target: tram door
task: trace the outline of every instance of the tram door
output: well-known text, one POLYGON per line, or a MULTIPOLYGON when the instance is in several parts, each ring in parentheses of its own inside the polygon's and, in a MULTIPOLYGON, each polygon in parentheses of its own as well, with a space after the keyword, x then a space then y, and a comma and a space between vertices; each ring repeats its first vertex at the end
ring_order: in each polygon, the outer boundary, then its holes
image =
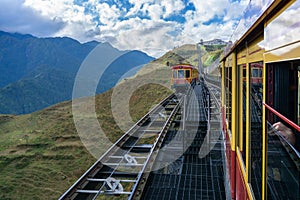
POLYGON ((295 135, 300 133, 291 127, 290 124, 283 120, 277 115, 269 110, 274 109, 291 121, 295 123, 299 123, 299 105, 300 99, 299 90, 300 92, 299 72, 300 60, 296 61, 290 61, 267 64, 267 72, 266 76, 267 80, 267 97, 266 102, 271 108, 266 108, 266 118, 268 130, 267 174, 267 195, 268 199, 300 199, 299 183, 300 175, 300 162, 299 153, 297 157, 297 152, 298 147, 288 141, 281 132, 275 131, 272 127, 273 123, 280 122, 290 129, 295 135))

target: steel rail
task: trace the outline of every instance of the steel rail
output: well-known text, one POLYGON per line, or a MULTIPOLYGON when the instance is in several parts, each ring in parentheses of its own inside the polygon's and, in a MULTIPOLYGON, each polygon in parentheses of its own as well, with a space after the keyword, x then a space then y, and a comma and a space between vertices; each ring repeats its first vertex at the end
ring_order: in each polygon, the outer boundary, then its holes
MULTIPOLYGON (((124 155, 119 162, 113 163, 103 163, 104 165, 109 166, 115 166, 114 170, 113 170, 107 178, 112 178, 112 177, 116 171, 118 167, 122 166, 144 166, 145 164, 146 163, 140 164, 136 164, 122 163, 124 159, 124 155)), ((142 135, 140 135, 138 139, 132 144, 131 143, 131 147, 127 150, 127 153, 131 152, 136 144, 138 144, 139 141, 146 132, 146 130, 144 130, 142 135)), ((96 193, 93 199, 93 200, 97 198, 99 195, 103 193, 102 189, 105 187, 106 183, 107 182, 103 182, 103 183, 99 190, 98 188, 98 193, 96 193)), ((154 109, 154 112, 149 114, 148 116, 149 116, 159 110, 161 105, 163 105, 164 104, 159 104, 159 106, 155 107, 158 109, 154 109)), ((110 158, 114 157, 115 158, 117 156, 109 156, 110 158)), ((127 194, 131 194, 130 192, 128 193, 127 191, 127 194)), ((159 111, 158 115, 161 113, 159 111)), ((151 126, 151 124, 147 125, 150 126, 151 126)), ((135 183, 136 181, 137 180, 133 181, 135 183)), ((146 157, 145 157, 146 159, 149 155, 146 157)), ((139 157, 134 157, 137 158, 139 157)))
POLYGON ((115 148, 120 148, 120 146, 126 142, 129 137, 137 131, 139 127, 148 120, 150 116, 160 109, 162 105, 167 105, 169 101, 175 97, 175 94, 171 94, 162 101, 145 115, 134 125, 120 138, 96 161, 76 182, 58 199, 60 200, 67 199, 71 199, 72 196, 76 193, 78 193, 76 191, 80 189, 80 186, 88 181, 88 175, 93 174, 95 174, 100 171, 103 166, 102 160, 108 156, 115 148))
POLYGON ((151 150, 143 168, 139 174, 137 180, 137 181, 132 190, 133 192, 129 197, 128 199, 140 199, 148 177, 156 157, 158 153, 158 149, 159 149, 162 143, 167 131, 169 128, 171 122, 178 111, 183 102, 183 98, 181 98, 181 99, 169 116, 162 129, 158 137, 151 150))
MULTIPOLYGON (((218 108, 222 107, 220 105, 220 103, 216 96, 214 92, 212 92, 211 88, 208 87, 209 92, 213 97, 215 101, 215 104, 216 102, 218 108)), ((206 84, 209 85, 214 88, 217 89, 218 92, 220 92, 220 86, 217 85, 208 81, 205 79, 204 79, 206 84)))

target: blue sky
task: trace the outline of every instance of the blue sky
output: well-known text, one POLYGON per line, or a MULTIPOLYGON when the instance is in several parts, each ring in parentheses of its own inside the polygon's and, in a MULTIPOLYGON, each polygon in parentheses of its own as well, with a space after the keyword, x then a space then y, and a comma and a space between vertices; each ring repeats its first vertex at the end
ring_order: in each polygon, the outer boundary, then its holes
POLYGON ((120 50, 135 49, 143 51, 152 56, 158 57, 167 51, 177 46, 188 43, 198 43, 200 39, 207 40, 217 38, 222 39, 227 41, 232 33, 250 0, 0 0, 0 30, 11 32, 28 33, 40 37, 56 37, 65 36, 74 38, 81 42, 86 42, 92 40, 96 40, 100 42, 109 42, 114 46, 120 50))

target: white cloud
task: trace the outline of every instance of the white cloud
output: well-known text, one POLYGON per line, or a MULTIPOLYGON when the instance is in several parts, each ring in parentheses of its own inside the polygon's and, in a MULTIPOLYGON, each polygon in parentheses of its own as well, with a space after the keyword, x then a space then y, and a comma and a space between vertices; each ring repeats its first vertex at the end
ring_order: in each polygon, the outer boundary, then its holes
POLYGON ((184 3, 180 0, 129 0, 129 1, 133 6, 126 15, 127 17, 134 16, 140 13, 140 12, 144 14, 148 13, 151 18, 151 19, 156 20, 160 18, 166 18, 173 14, 175 14, 185 8, 185 7, 184 3))
POLYGON ((60 20, 66 25, 60 29, 55 33, 51 36, 66 36, 71 37, 83 42, 90 40, 92 36, 93 36, 99 33, 99 29, 96 25, 96 22, 93 21, 93 16, 84 12, 85 8, 81 6, 75 5, 73 4, 73 0, 63 0, 59 1, 53 0, 49 0, 45 1, 41 0, 25 0, 24 5, 25 6, 32 9, 40 14, 41 16, 46 17, 52 20, 60 20))
POLYGON ((116 5, 110 6, 106 3, 101 3, 103 4, 99 4, 95 5, 97 13, 99 14, 100 22, 108 26, 112 26, 117 22, 120 15, 121 15, 121 11, 115 6, 116 5))
POLYGON ((155 21, 159 20, 163 14, 163 10, 161 6, 156 4, 152 5, 146 4, 144 7, 146 11, 148 11, 150 18, 155 21))
POLYGON ((169 49, 174 47, 174 42, 172 37, 167 33, 172 30, 178 25, 174 22, 166 22, 162 20, 158 21, 154 21, 146 19, 141 19, 137 17, 135 18, 131 18, 127 20, 121 21, 113 27, 109 28, 105 26, 100 27, 101 32, 104 33, 105 31, 105 38, 101 35, 97 36, 100 41, 107 40, 115 46, 122 50, 131 49, 135 49, 145 51, 152 55, 156 56, 162 52, 160 51, 165 51, 169 49))
POLYGON ((96 39, 102 42, 109 41, 116 47, 122 49, 136 49, 144 51, 153 56, 158 56, 162 53, 176 46, 187 43, 195 43, 202 39, 206 40, 216 38, 228 40, 237 22, 249 0, 242 0, 239 2, 232 2, 229 0, 207 0, 205 1, 193 0, 188 1, 194 4, 195 10, 187 11, 183 16, 185 19, 185 23, 173 21, 167 21, 165 20, 185 10, 184 0, 128 0, 128 3, 133 6, 129 8, 122 7, 124 1, 116 0, 117 4, 104 3, 102 0, 89 0, 78 5, 75 5, 72 0, 3 0, 0 7, 0 28, 6 30, 19 30, 24 33, 31 33, 40 36, 66 36, 74 38, 82 42, 96 39), (1 8, 16 12, 17 13, 1 12, 1 8), (20 16, 21 14, 27 16, 23 21, 20 16), (16 19, 13 24, 9 19, 13 19, 16 19), (10 4, 17 5, 14 9, 10 4), (202 24, 212 21, 209 25, 202 24), (219 19, 214 22, 215 18, 219 19))
POLYGON ((206 40, 210 40, 216 38, 228 40, 232 33, 239 19, 243 13, 243 11, 248 3, 248 0, 243 0, 240 2, 231 2, 227 0, 213 0, 205 1, 191 0, 195 6, 196 10, 195 11, 189 10, 185 15, 186 22, 183 27, 182 33, 178 40, 187 42, 191 42, 195 43, 200 41, 200 39, 206 40), (209 25, 205 25, 206 22, 209 25), (217 19, 214 21, 212 20, 217 19))
POLYGON ((143 8, 143 5, 147 5, 152 4, 156 1, 153 0, 128 0, 129 3, 133 5, 134 5, 129 11, 126 15, 126 17, 129 17, 137 15, 143 8))
POLYGON ((1 0, 0 7, 0 30, 11 32, 28 33, 38 36, 50 36, 58 31, 65 26, 64 22, 58 18, 51 18, 44 16, 28 7, 23 4, 25 0, 1 0))
POLYGON ((177 13, 185 8, 185 7, 184 3, 180 0, 161 0, 163 1, 158 1, 157 4, 162 6, 163 8, 164 6, 165 12, 163 15, 164 18, 166 18, 173 14, 177 14, 177 13))

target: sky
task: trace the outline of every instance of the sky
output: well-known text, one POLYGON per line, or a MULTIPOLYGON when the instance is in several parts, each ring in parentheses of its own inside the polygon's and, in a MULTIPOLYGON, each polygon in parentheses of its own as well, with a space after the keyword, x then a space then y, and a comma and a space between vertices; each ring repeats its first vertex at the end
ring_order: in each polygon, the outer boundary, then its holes
POLYGON ((228 42, 244 11, 250 0, 0 0, 0 30, 10 32, 16 32, 26 34, 31 34, 38 37, 70 37, 75 39, 82 43, 94 40, 101 42, 109 42, 115 47, 121 50, 141 50, 151 56, 158 57, 175 47, 185 44, 194 44, 203 39, 204 41, 218 38, 228 42))

